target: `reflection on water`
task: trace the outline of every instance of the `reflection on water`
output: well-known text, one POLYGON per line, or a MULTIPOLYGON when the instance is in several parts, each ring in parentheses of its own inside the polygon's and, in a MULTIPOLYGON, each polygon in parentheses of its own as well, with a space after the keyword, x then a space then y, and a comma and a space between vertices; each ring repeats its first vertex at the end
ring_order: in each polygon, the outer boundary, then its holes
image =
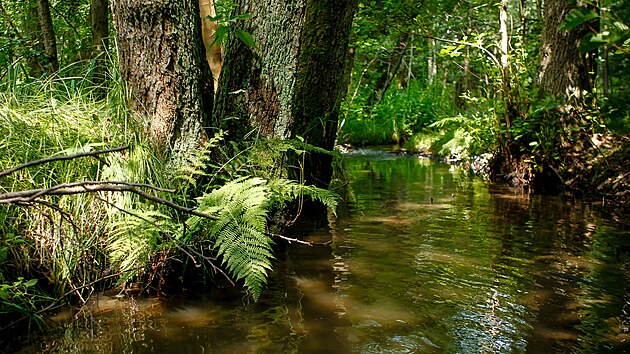
POLYGON ((473 179, 455 167, 426 160, 364 151, 346 158, 351 181, 345 202, 327 228, 304 232, 298 236, 313 241, 334 241, 330 246, 309 247, 294 244, 278 257, 268 288, 257 304, 243 304, 241 299, 224 300, 198 293, 185 299, 120 301, 105 297, 93 305, 91 313, 74 326, 62 326, 42 340, 27 345, 22 352, 41 350, 68 352, 278 353, 291 352, 336 353, 416 353, 611 352, 630 351, 630 304, 630 255, 617 251, 630 242, 624 226, 606 220, 588 205, 557 197, 525 196, 473 179))

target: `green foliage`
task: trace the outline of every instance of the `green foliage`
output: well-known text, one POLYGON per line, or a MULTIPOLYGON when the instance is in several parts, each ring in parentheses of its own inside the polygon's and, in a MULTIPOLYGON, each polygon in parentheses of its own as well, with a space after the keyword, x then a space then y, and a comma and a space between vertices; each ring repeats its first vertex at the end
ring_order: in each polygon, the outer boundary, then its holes
MULTIPOLYGON (((1 206, 0 212, 0 282, 4 290, 3 307, 9 316, 22 314, 37 315, 42 308, 63 304, 54 298, 66 295, 68 289, 81 288, 75 293, 86 295, 93 291, 93 287, 80 287, 95 281, 108 266, 105 255, 105 208, 96 195, 83 194, 74 196, 44 196, 39 204, 16 206, 1 206), (22 279, 40 279, 36 284, 24 281, 23 285, 15 285, 22 279)), ((121 84, 111 81, 103 99, 96 100, 95 90, 99 89, 90 82, 88 76, 64 78, 54 76, 44 80, 31 80, 18 62, 6 68, 0 84, 0 171, 26 162, 43 158, 128 144, 136 137, 123 127, 130 127, 134 124, 121 99, 121 84)), ((13 192, 36 188, 46 188, 65 183, 86 180, 98 180, 101 176, 102 161, 90 158, 82 158, 70 161, 61 161, 27 168, 4 177, 0 181, 3 192, 13 192)), ((76 66, 69 71, 80 70, 76 66)))
POLYGON ((445 101, 448 98, 441 95, 441 89, 437 85, 426 87, 418 81, 412 81, 408 87, 398 89, 393 87, 387 91, 383 100, 378 106, 371 109, 363 105, 360 101, 351 105, 347 102, 343 108, 344 118, 340 121, 338 142, 347 143, 359 146, 372 145, 379 145, 402 142, 415 133, 426 129, 437 120, 439 116, 447 114, 451 109, 445 101))
POLYGON ((218 26, 214 34, 214 41, 208 46, 211 47, 219 43, 223 43, 232 30, 238 39, 246 45, 252 48, 257 48, 255 41, 251 34, 241 29, 233 30, 232 26, 242 20, 249 19, 251 16, 247 13, 234 15, 234 11, 239 7, 233 0, 218 0, 214 3, 217 15, 213 17, 209 16, 207 17, 209 20, 218 22, 218 26))
POLYGON ((199 204, 196 210, 203 213, 218 216, 218 221, 195 216, 188 219, 186 239, 180 241, 200 243, 216 252, 232 276, 243 281, 245 286, 256 300, 262 291, 267 278, 267 272, 271 269, 272 251, 272 241, 266 232, 269 213, 275 205, 300 198, 306 195, 321 202, 329 208, 335 208, 337 202, 335 194, 329 191, 310 186, 305 186, 292 180, 280 179, 269 181, 256 177, 242 177, 226 184, 220 188, 197 198, 199 204))
MULTIPOLYGON (((589 25, 590 32, 584 36, 580 44, 580 51, 585 52, 594 50, 605 45, 614 47, 621 52, 629 55, 630 43, 630 27, 626 24, 613 12, 607 13, 607 16, 603 17, 593 9, 582 7, 571 10, 560 26, 559 30, 564 31, 586 24, 596 19, 603 21, 605 30, 598 31, 589 25)), ((602 8, 597 9, 601 12, 607 12, 608 9, 602 8)), ((592 6, 599 6, 593 3, 592 6)))
MULTIPOLYGON (((31 77, 38 77, 44 74, 51 74, 41 72, 41 67, 37 68, 37 63, 45 57, 41 41, 35 1, 29 0, 4 0, 0 9, 0 61, 0 71, 4 68, 15 65, 19 62, 24 64, 23 68, 31 77)), ((51 1, 51 15, 57 43, 60 66, 76 69, 70 76, 82 75, 82 68, 71 64, 86 61, 91 57, 92 47, 92 36, 90 24, 90 1, 86 0, 60 1, 51 1)))

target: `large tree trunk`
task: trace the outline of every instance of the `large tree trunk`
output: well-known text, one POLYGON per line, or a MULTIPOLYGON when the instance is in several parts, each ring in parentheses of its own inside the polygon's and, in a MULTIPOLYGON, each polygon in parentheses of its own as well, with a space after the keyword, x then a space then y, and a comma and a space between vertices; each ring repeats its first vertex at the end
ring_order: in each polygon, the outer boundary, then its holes
POLYGON ((56 38, 51 17, 49 1, 47 0, 37 0, 37 10, 44 46, 47 65, 52 72, 56 72, 59 68, 57 51, 56 38))
POLYGON ((566 17, 575 7, 570 0, 547 0, 544 4, 544 21, 542 38, 541 59, 537 82, 542 92, 555 97, 563 96, 569 99, 577 99, 582 98, 584 92, 591 92, 594 84, 593 75, 595 62, 593 53, 582 53, 579 49, 580 42, 589 30, 587 26, 583 25, 567 31, 560 31, 559 27, 566 17))
POLYGON ((198 4, 198 0, 113 0, 112 11, 118 38, 117 44, 122 75, 128 86, 131 94, 130 105, 135 111, 147 117, 146 125, 148 134, 160 150, 168 155, 172 162, 178 163, 205 138, 204 127, 208 126, 207 116, 211 113, 213 92, 211 76, 208 67, 205 63, 198 4))
MULTIPOLYGON (((217 124, 226 123, 233 137, 242 137, 255 128, 260 136, 283 139, 300 136, 308 143, 327 149, 332 149, 335 142, 339 108, 343 91, 343 78, 349 33, 356 1, 314 0, 285 1, 263 0, 239 0, 237 13, 249 13, 252 18, 242 22, 238 28, 248 32, 255 38, 258 49, 253 49, 240 42, 234 35, 230 36, 225 53, 225 60, 217 95, 215 117, 217 124)), ((306 183, 327 186, 331 176, 330 155, 312 154, 304 166, 306 183)))

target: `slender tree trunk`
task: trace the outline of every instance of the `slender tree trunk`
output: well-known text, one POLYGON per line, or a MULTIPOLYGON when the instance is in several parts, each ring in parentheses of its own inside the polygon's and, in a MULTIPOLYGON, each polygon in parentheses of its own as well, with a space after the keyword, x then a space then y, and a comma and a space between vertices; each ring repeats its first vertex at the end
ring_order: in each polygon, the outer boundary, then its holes
POLYGON ((511 82, 511 71, 509 47, 510 37, 508 30, 508 0, 502 0, 499 11, 500 29, 500 51, 501 53, 500 60, 502 79, 502 93, 505 109, 504 124, 508 131, 508 140, 513 119, 518 115, 518 108, 515 106, 511 82))
MULTIPOLYGON (((92 0, 90 7, 90 17, 92 36, 92 56, 96 62, 93 74, 93 82, 96 86, 101 87, 106 83, 107 69, 104 54, 107 50, 109 45, 109 21, 108 17, 109 11, 109 0, 92 0)), ((104 96, 104 90, 100 90, 99 95, 104 96)))
POLYGON ((429 85, 432 85, 437 74, 436 48, 436 41, 432 38, 428 40, 429 42, 429 52, 427 65, 428 69, 428 81, 429 85))
POLYGON ((409 40, 409 32, 401 32, 398 38, 397 44, 392 50, 389 57, 389 60, 377 66, 377 70, 381 73, 376 82, 374 88, 368 97, 367 102, 370 107, 376 107, 382 100, 387 90, 390 86, 394 78, 400 69, 401 64, 406 53, 409 40))
POLYGON ((56 39, 51 16, 49 1, 47 0, 37 0, 37 10, 40 27, 41 29, 47 64, 51 72, 56 72, 59 68, 56 39))
POLYGON ((92 43, 95 57, 107 50, 109 43, 109 23, 108 19, 109 7, 108 0, 92 0, 90 10, 90 15, 92 35, 92 43))
POLYGON ((122 76, 130 90, 130 107, 147 118, 146 125, 147 133, 161 151, 165 152, 172 163, 179 164, 205 137, 204 127, 209 126, 207 118, 211 112, 213 95, 212 82, 208 67, 205 62, 198 5, 198 0, 113 0, 112 11, 118 38, 117 42, 122 76))
POLYGON ((200 13, 202 29, 202 35, 205 48, 205 53, 207 62, 211 70, 214 82, 213 86, 216 94, 217 88, 222 66, 222 43, 217 43, 211 47, 210 46, 213 42, 215 38, 215 33, 218 27, 217 21, 212 21, 206 17, 216 17, 215 5, 213 0, 199 0, 200 13))
POLYGON ((35 77, 41 76, 45 71, 44 67, 42 63, 41 57, 44 52, 44 48, 41 39, 40 41, 41 31, 39 23, 39 16, 37 10, 37 3, 33 0, 28 0, 25 5, 27 14, 22 23, 22 31, 27 42, 29 50, 25 52, 26 63, 30 76, 35 77))

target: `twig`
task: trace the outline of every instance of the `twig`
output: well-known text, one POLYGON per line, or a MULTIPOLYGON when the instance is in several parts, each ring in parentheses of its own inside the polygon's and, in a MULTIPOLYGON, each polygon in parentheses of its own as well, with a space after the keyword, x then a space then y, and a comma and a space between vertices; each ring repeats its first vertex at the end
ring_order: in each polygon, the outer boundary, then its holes
POLYGON ((4 171, 0 172, 0 177, 3 177, 25 168, 34 166, 50 162, 68 160, 88 156, 96 156, 102 154, 122 151, 130 148, 127 146, 120 147, 102 150, 98 150, 89 152, 84 152, 71 155, 63 156, 55 156, 38 160, 28 162, 23 164, 4 171))
POLYGON ((294 238, 289 238, 289 237, 278 234, 268 233, 269 236, 276 237, 284 240, 290 243, 293 242, 310 246, 323 246, 330 245, 333 241, 329 241, 321 243, 308 242, 308 241, 301 240, 294 238))
MULTIPOLYGON (((216 259, 203 255, 191 248, 189 248, 189 251, 195 254, 210 264, 215 272, 223 275, 228 281, 232 286, 236 286, 230 277, 222 270, 215 265, 212 261, 216 259)), ((97 198, 109 205, 117 209, 122 212, 134 217, 138 218, 157 227, 159 226, 151 221, 143 217, 132 212, 119 207, 112 203, 104 199, 97 196, 97 198)), ((178 241, 167 234, 167 236, 174 242, 174 246, 181 251, 187 255, 193 262, 196 268, 200 266, 195 259, 184 247, 180 246, 178 241)), ((207 215, 207 217, 215 217, 211 215, 203 214, 201 215, 207 215)))
POLYGON ((432 39, 439 41, 445 42, 447 43, 458 44, 469 46, 476 48, 482 51, 491 58, 494 63, 500 68, 501 66, 499 61, 489 50, 485 48, 480 45, 473 43, 461 41, 447 39, 436 37, 426 34, 418 34, 421 36, 425 38, 432 39))

